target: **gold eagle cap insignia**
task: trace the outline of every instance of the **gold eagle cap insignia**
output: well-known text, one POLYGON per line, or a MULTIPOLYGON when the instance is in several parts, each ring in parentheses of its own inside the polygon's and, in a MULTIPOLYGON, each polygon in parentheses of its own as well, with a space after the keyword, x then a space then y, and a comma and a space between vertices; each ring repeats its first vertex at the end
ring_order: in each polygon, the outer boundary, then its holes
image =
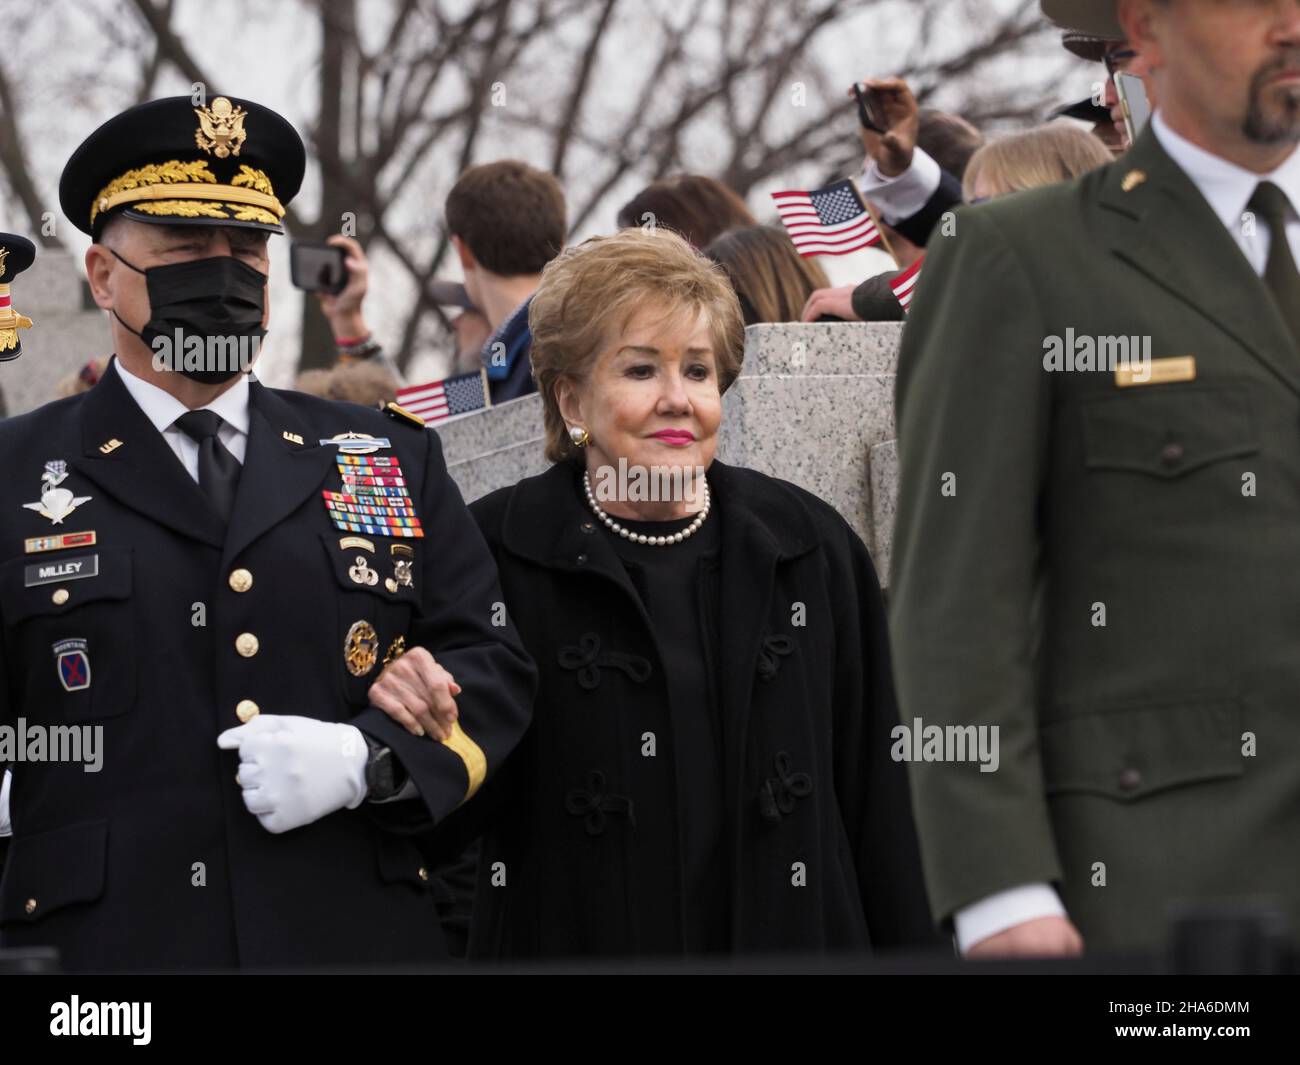
POLYGON ((8 253, 8 249, 4 248, 0 248, 0 276, 3 276, 5 269, 5 263, 8 253))
POLYGON ((244 126, 246 112, 241 107, 234 105, 226 97, 216 97, 210 107, 194 108, 199 121, 199 129, 194 133, 197 146, 206 152, 222 159, 232 155, 238 156, 247 136, 244 126))

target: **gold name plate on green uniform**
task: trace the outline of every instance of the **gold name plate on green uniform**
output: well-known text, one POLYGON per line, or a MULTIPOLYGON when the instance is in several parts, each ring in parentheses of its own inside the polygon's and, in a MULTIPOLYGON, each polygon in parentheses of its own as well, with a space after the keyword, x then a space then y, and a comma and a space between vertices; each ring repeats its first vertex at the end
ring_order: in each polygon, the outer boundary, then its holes
POLYGON ((1117 367, 1115 371, 1115 382, 1118 387, 1127 387, 1195 380, 1196 376, 1195 356, 1183 356, 1153 359, 1146 363, 1140 363, 1117 367))

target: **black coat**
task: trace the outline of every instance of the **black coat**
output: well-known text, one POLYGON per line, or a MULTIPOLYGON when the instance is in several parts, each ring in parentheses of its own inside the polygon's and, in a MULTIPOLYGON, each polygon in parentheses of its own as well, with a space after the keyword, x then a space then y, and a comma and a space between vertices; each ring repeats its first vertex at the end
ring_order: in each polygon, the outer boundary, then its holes
POLYGON ((66 763, 15 763, 12 805, 15 833, 0 886, 0 928, 3 946, 55 945, 70 969, 355 965, 437 960, 445 951, 427 873, 412 841, 386 829, 411 802, 343 810, 284 834, 271 834, 245 809, 235 777, 239 754, 217 749, 217 733, 238 724, 236 705, 250 698, 265 712, 349 722, 391 746, 421 792, 425 818, 441 819, 465 800, 471 761, 447 746, 411 736, 366 701, 379 664, 357 677, 345 668, 345 636, 354 621, 368 620, 377 632, 381 657, 396 637, 430 648, 462 684, 461 723, 493 772, 526 729, 535 675, 513 629, 493 625, 493 604, 502 598, 493 561, 446 469, 437 435, 363 408, 251 385, 248 449, 228 531, 111 367, 95 389, 0 425, 6 476, 0 484, 0 610, 4 648, 0 687, 0 722, 103 726, 103 768, 96 774, 66 763), (367 535, 375 550, 341 549, 320 492, 341 487, 335 448, 318 442, 347 430, 388 438, 427 536, 401 540, 415 549, 412 585, 386 589, 392 539, 367 535), (59 458, 68 461, 67 489, 91 498, 57 526, 23 505, 39 497, 43 463, 59 458), (69 637, 87 641, 91 686, 64 690, 52 646, 69 637), (31 583, 29 565, 97 554, 99 575, 61 584, 31 583), (94 547, 26 554, 26 538, 94 529, 94 547), (374 586, 358 585, 347 574, 359 553, 381 574, 374 586), (237 635, 256 634, 261 646, 251 658, 235 652, 237 635), (236 589, 238 568, 252 575, 251 587, 236 589), (204 605, 206 625, 194 625, 196 604, 204 605))
POLYGON ((897 232, 917 246, 925 247, 934 228, 942 219, 943 215, 962 205, 962 181, 946 171, 940 170, 940 184, 925 204, 914 214, 895 223, 893 227, 897 232))
MULTIPOLYGON (((722 714, 726 838, 730 850, 731 948, 736 951, 852 949, 933 941, 903 766, 891 760, 889 730, 897 722, 880 588, 865 546, 833 508, 791 484, 715 461, 709 473, 722 547, 716 574, 720 643, 712 655, 722 714), (794 887, 795 863, 804 863, 807 886, 794 887), (803 604, 805 625, 792 624, 798 602, 803 604)), ((575 470, 564 464, 478 501, 471 507, 496 558, 510 611, 541 676, 533 724, 496 781, 450 820, 467 838, 485 825, 470 953, 501 956, 634 955, 642 952, 636 926, 640 910, 663 880, 632 861, 637 804, 628 766, 641 755, 640 712, 669 698, 650 623, 626 569, 578 493, 575 470)), ((661 860, 671 870, 679 856, 665 853, 661 860)))

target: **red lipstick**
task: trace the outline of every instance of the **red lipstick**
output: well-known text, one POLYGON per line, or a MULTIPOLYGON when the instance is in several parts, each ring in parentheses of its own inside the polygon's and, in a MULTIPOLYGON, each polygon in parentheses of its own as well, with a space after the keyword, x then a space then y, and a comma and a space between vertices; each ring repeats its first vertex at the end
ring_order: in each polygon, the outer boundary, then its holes
POLYGON ((652 438, 658 439, 670 445, 677 446, 684 446, 694 442, 696 438, 689 430, 665 429, 651 434, 652 438))

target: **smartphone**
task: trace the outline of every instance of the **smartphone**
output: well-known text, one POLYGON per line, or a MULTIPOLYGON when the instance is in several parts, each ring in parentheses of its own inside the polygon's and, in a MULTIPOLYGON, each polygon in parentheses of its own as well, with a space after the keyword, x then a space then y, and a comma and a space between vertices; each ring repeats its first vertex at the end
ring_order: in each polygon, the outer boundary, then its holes
POLYGON ((457 306, 467 310, 475 309, 463 284, 459 282, 439 279, 435 279, 429 283, 428 290, 435 303, 444 306, 457 306))
POLYGON ((317 242, 293 241, 290 246, 291 279, 295 286, 306 291, 334 294, 341 292, 347 283, 348 275, 345 263, 345 249, 336 246, 317 242))
POLYGON ((1134 74, 1118 71, 1113 75, 1118 98, 1122 108, 1126 129, 1130 143, 1133 143, 1150 118, 1151 111, 1142 79, 1134 74))
POLYGON ((860 124, 867 130, 882 134, 888 131, 883 115, 883 112, 875 95, 874 91, 863 92, 860 84, 855 82, 853 86, 853 90, 857 104, 860 124))

